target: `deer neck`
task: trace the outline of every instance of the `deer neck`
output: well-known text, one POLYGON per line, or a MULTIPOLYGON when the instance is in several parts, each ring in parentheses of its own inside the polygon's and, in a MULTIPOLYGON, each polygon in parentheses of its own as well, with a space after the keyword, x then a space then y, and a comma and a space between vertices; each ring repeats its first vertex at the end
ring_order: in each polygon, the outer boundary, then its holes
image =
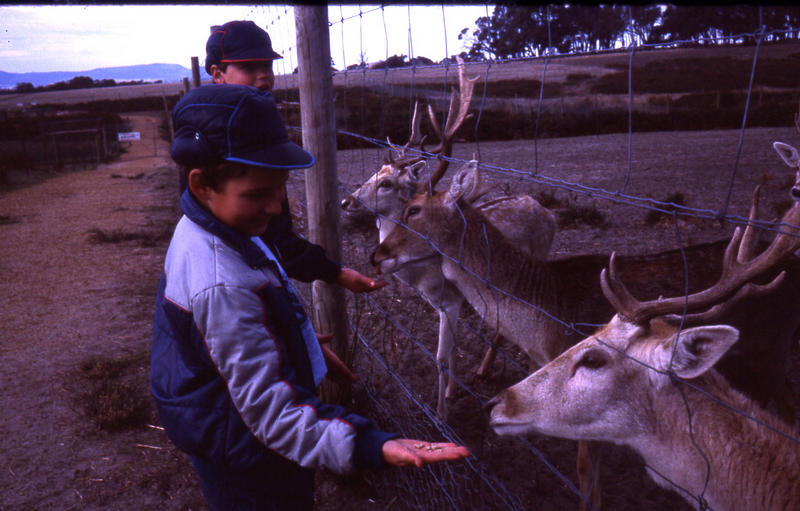
POLYGON ((467 300, 491 328, 495 328, 507 338, 522 348, 540 365, 551 359, 563 349, 563 326, 552 320, 542 310, 559 318, 562 310, 559 297, 557 278, 548 263, 535 261, 508 240, 475 209, 467 205, 462 207, 462 214, 454 220, 446 241, 441 245, 444 252, 451 256, 443 258, 442 269, 446 278, 455 284, 467 300))
MULTIPOLYGON (((652 479, 657 483, 680 493, 689 501, 696 504, 697 496, 703 495, 711 509, 798 509, 800 500, 800 446, 795 442, 723 406, 688 385, 681 385, 681 390, 673 386, 670 392, 661 392, 653 396, 653 429, 647 434, 624 441, 642 455, 652 479), (703 488, 708 475, 709 487, 703 488)), ((753 417, 789 434, 793 433, 790 427, 764 412, 742 394, 732 389, 719 373, 711 373, 691 383, 753 417)))

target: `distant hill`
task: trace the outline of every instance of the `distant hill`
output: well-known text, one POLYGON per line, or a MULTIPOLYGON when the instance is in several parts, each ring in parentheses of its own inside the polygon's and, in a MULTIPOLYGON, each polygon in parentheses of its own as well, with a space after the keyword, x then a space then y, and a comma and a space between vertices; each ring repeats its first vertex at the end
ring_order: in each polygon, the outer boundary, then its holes
POLYGON ((159 80, 163 82, 172 82, 181 81, 185 77, 191 77, 191 69, 175 64, 156 64, 101 68, 84 71, 63 71, 45 72, 15 73, 0 71, 0 88, 13 88, 19 83, 29 82, 35 86, 43 86, 62 81, 68 81, 77 76, 87 76, 95 80, 112 79, 116 81, 133 81, 140 80, 152 82, 159 80))

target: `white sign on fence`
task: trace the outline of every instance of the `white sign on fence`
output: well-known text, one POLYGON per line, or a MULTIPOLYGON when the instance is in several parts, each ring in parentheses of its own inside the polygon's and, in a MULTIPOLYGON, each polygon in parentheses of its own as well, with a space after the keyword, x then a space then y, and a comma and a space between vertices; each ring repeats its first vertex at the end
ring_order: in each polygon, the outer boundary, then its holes
POLYGON ((118 141, 136 141, 140 140, 140 132, 118 132, 118 141))

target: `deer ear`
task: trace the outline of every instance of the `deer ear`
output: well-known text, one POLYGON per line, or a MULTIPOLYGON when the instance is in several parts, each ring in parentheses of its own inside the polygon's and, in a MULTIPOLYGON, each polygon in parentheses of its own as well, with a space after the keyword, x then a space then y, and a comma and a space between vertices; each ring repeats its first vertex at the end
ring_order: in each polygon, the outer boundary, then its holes
POLYGON ((427 167, 427 161, 423 160, 406 167, 406 170, 411 181, 413 181, 417 183, 422 182, 425 177, 423 170, 427 167))
POLYGON ((672 347, 675 340, 670 344, 668 349, 662 352, 665 363, 661 366, 667 369, 671 357, 672 359, 672 368, 679 377, 686 379, 696 378, 712 368, 719 360, 738 339, 739 333, 736 328, 725 325, 711 325, 692 328, 680 332, 674 351, 674 357, 672 357, 672 347))
POLYGON ((791 167, 796 168, 800 167, 800 156, 798 153, 797 149, 790 145, 782 142, 777 141, 773 143, 773 147, 786 164, 791 167))
POLYGON ((475 160, 471 160, 459 170, 452 179, 448 194, 450 201, 457 201, 468 200, 474 192, 480 188, 480 180, 478 170, 478 162, 475 160))

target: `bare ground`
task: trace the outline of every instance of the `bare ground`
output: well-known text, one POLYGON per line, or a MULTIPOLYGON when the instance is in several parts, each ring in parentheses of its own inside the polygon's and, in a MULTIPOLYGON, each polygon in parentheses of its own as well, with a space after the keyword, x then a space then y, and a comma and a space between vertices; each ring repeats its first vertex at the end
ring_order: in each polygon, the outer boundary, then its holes
MULTIPOLYGON (((150 407, 146 384, 153 299, 170 228, 177 219, 177 177, 165 145, 133 145, 121 161, 92 170, 68 173, 0 194, 0 272, 3 276, 0 316, 0 410, 0 510, 61 509, 205 509, 205 505, 186 457, 171 447, 150 407), (141 413, 133 427, 100 427, 91 405, 108 397, 98 390, 97 373, 119 391, 116 402, 141 413), (119 361, 119 370, 101 372, 98 368, 106 361, 119 361)), ((692 207, 723 209, 730 189, 730 213, 744 214, 754 184, 764 182, 762 218, 770 218, 787 197, 790 172, 771 150, 772 140, 796 141, 792 129, 749 129, 737 164, 738 131, 643 134, 634 136, 629 180, 625 135, 457 146, 456 156, 469 157, 478 150, 482 161, 509 168, 531 170, 564 180, 555 193, 572 204, 593 207, 605 215, 607 226, 559 230, 552 253, 556 257, 589 253, 648 253, 677 247, 675 228, 669 221, 645 226, 645 210, 563 189, 574 183, 660 199, 680 191, 692 207), (736 168, 733 189, 728 185, 736 168)), ((508 346, 508 356, 495 362, 491 378, 474 386, 475 395, 460 391, 451 405, 451 425, 489 472, 502 481, 523 509, 574 509, 578 499, 519 439, 496 437, 487 427, 480 401, 524 375, 511 361, 523 362, 521 355, 508 346)), ((421 495, 434 500, 422 506, 407 492, 415 486, 407 472, 393 470, 344 479, 322 474, 319 481, 319 509, 454 509, 430 487, 421 488, 421 495)), ((627 450, 608 446, 603 481, 605 509, 686 509, 676 494, 656 487, 645 477, 639 460, 627 450)), ((420 402, 432 404, 434 364, 414 346, 359 301, 361 327, 420 402)), ((401 417, 407 421, 387 424, 414 433, 414 411, 387 376, 362 349, 354 364, 364 383, 354 387, 352 405, 380 418, 401 417), (369 400, 380 393, 389 412, 369 400)), ((435 320, 429 309, 409 290, 396 283, 375 297, 427 350, 435 350, 435 320)), ((338 163, 342 194, 350 191, 373 171, 381 156, 378 151, 342 152, 338 163)), ((462 342, 458 347, 458 376, 468 383, 484 349, 471 329, 481 330, 480 321, 465 311, 462 342)), ((526 439, 573 482, 575 449, 573 442, 533 436, 526 439)), ((726 238, 731 228, 709 220, 684 220, 680 226, 681 236, 692 243, 726 238)), ((374 240, 372 235, 350 234, 343 243, 343 262, 371 274, 366 258, 374 240)), ((500 191, 537 193, 554 190, 550 186, 495 174, 500 191)), ((155 128, 156 119, 143 115, 130 117, 145 141, 155 128)), ((303 210, 302 174, 289 183, 296 213, 303 210)), ((474 494, 471 509, 503 509, 501 501, 474 494)), ((303 231, 303 218, 298 215, 298 230, 303 231)), ((358 305, 348 296, 351 311, 358 305)))

